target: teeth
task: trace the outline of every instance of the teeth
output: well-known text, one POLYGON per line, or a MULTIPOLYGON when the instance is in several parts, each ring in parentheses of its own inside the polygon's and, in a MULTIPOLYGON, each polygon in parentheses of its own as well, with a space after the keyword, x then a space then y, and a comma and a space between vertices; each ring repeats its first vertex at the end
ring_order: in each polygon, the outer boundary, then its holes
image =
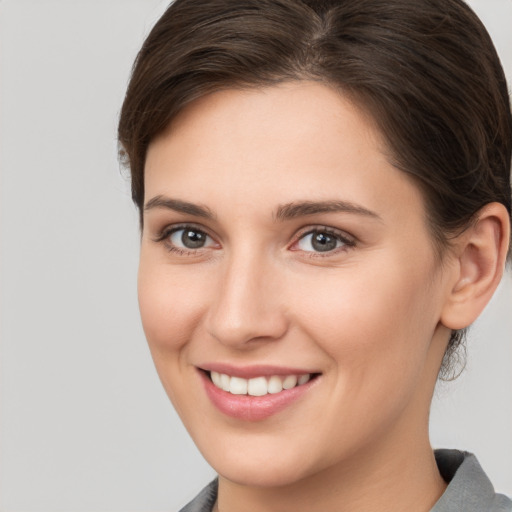
POLYGON ((268 392, 272 394, 278 393, 282 391, 283 389, 283 384, 281 378, 277 376, 271 376, 268 382, 268 392))
POLYGON ((248 380, 248 394, 252 396, 262 396, 267 394, 268 390, 267 382, 264 377, 253 378, 248 380))
POLYGON ((310 380, 311 377, 310 374, 305 374, 307 375, 301 375, 298 379, 298 385, 302 385, 306 383, 310 380))
POLYGON ((225 391, 230 391, 230 378, 229 376, 225 374, 221 374, 220 377, 220 382, 221 388, 225 391))
POLYGON ((246 379, 234 377, 230 377, 230 384, 229 389, 230 393, 239 395, 243 395, 247 394, 248 386, 248 382, 246 379))
POLYGON ((294 375, 290 375, 286 377, 283 382, 283 389, 290 389, 296 386, 298 378, 294 375))
POLYGON ((211 375, 212 380, 215 385, 220 388, 222 387, 221 382, 220 374, 218 372, 214 372, 212 371, 210 375, 211 375))
POLYGON ((211 379, 215 386, 226 391, 236 395, 264 396, 269 393, 274 394, 305 384, 311 379, 311 374, 279 376, 275 375, 268 378, 264 377, 259 377, 248 379, 237 377, 232 377, 228 375, 212 371, 210 373, 211 379))

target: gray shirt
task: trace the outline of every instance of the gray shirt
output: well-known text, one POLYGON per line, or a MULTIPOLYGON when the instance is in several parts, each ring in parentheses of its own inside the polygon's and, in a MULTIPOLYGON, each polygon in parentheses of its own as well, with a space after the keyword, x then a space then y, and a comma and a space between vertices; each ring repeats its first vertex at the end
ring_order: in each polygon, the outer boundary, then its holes
MULTIPOLYGON (((449 484, 446 490, 430 512, 512 512, 512 501, 502 494, 496 494, 491 483, 473 454, 456 450, 436 450, 435 455, 439 470, 443 478, 449 484)), ((191 502, 179 512, 211 512, 217 497, 218 482, 216 478, 191 502)))

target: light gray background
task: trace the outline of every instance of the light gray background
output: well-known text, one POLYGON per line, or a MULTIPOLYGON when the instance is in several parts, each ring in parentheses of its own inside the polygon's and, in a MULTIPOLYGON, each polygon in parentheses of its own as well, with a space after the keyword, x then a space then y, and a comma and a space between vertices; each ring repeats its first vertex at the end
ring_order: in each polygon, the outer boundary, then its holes
MULTIPOLYGON (((167 400, 154 371, 139 322, 136 299, 137 218, 129 197, 129 183, 121 176, 116 159, 116 122, 132 61, 143 38, 168 3, 160 0, 4 0, 0 5, 0 91, 1 243, 0 511, 6 512, 113 511, 175 511, 196 493, 214 473, 201 459, 167 400)), ((439 387, 432 414, 432 438, 435 447, 457 447, 475 451, 498 489, 512 496, 512 278, 509 272, 497 295, 472 332, 467 371, 457 382, 439 387)), ((512 76, 512 0, 474 0, 470 2, 484 20, 494 38, 510 80, 512 76)))

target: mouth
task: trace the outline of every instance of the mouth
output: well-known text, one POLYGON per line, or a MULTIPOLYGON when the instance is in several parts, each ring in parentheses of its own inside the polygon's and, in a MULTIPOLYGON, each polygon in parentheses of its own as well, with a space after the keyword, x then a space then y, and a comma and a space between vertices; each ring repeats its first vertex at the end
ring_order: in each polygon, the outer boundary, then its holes
POLYGON ((234 395, 247 395, 257 397, 264 396, 268 394, 276 394, 304 385, 319 374, 294 374, 282 376, 283 375, 260 376, 248 379, 235 376, 231 376, 225 373, 212 371, 207 373, 211 381, 217 388, 234 395))
POLYGON ((321 375, 320 373, 305 373, 303 369, 297 371, 268 368, 236 369, 223 366, 209 369, 199 368, 206 393, 213 405, 223 414, 244 421, 261 421, 282 411, 297 402, 314 388, 321 375))

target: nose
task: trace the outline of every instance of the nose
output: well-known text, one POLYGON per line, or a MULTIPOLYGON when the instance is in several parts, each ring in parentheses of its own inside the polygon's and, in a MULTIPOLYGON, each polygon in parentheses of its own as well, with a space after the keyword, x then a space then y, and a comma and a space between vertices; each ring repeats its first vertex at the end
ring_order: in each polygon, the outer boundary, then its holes
POLYGON ((262 255, 234 255, 226 261, 217 281, 217 287, 206 317, 206 328, 210 335, 224 345, 240 349, 250 349, 269 341, 274 341, 282 337, 288 328, 288 323, 282 298, 282 291, 279 286, 279 269, 271 262, 265 262, 262 255))

